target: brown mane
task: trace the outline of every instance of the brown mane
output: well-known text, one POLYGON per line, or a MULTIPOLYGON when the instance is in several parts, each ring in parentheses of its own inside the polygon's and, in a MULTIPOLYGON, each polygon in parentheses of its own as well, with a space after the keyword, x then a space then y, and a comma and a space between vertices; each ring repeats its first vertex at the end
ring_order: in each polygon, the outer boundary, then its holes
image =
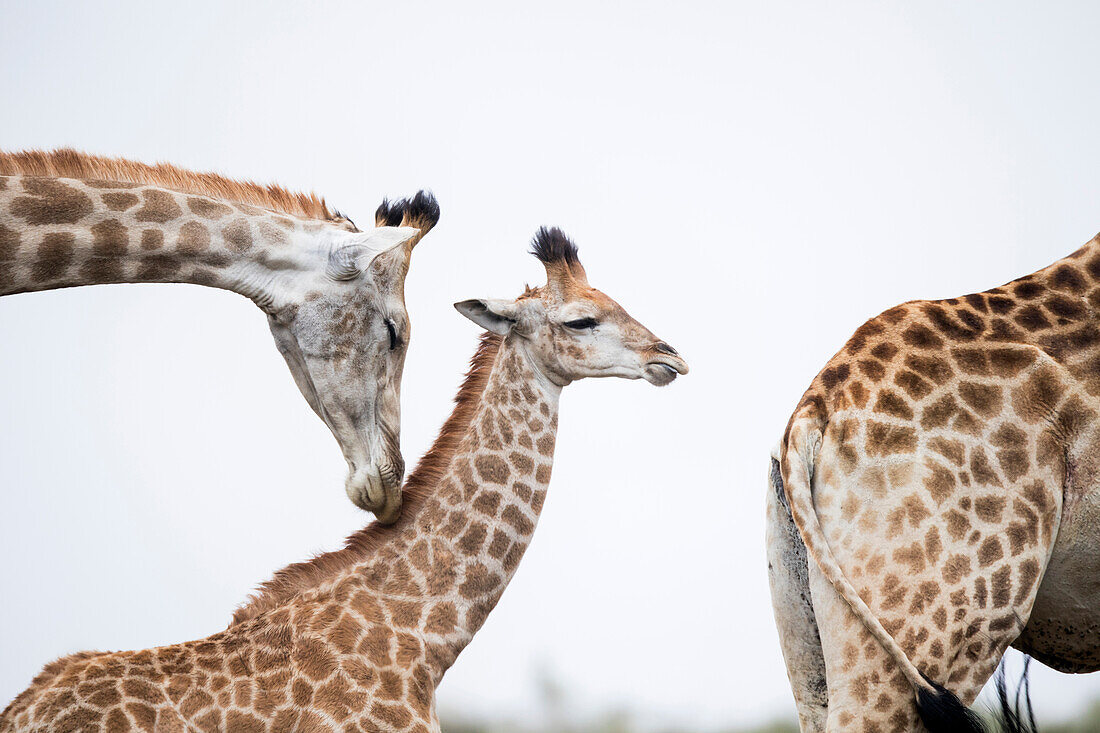
POLYGON ((308 561, 292 564, 276 572, 271 580, 266 581, 234 614, 231 626, 239 624, 274 608, 351 566, 364 560, 397 535, 416 515, 445 473, 477 410, 502 341, 501 336, 487 332, 482 335, 466 376, 455 398, 455 407, 431 447, 408 476, 402 488, 402 515, 396 524, 384 525, 374 522, 347 538, 343 549, 321 554, 308 561))
POLYGON ((236 181, 214 173, 197 173, 164 163, 150 165, 124 159, 90 155, 71 149, 59 149, 50 151, 34 150, 11 153, 0 151, 0 175, 15 175, 72 178, 86 180, 103 180, 153 185, 183 193, 203 195, 311 219, 334 221, 340 218, 329 208, 323 199, 312 193, 291 192, 280 186, 259 184, 249 181, 236 181))

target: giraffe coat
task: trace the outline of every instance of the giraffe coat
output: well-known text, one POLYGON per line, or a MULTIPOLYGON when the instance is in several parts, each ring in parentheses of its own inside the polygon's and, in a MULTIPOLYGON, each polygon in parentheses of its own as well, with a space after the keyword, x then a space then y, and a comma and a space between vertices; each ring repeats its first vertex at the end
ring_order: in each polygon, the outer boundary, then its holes
POLYGON ((100 158, 64 151, 0 154, 0 295, 109 283, 189 283, 228 289, 252 299, 267 315, 271 331, 303 395, 337 438, 349 466, 345 490, 354 502, 389 522, 397 516, 404 465, 399 450, 400 414, 399 389, 409 331, 403 288, 412 248, 438 219, 438 205, 425 193, 393 205, 384 202, 375 216, 378 228, 362 232, 315 197, 160 165, 148 166, 124 160, 100 158))
POLYGON ((496 604, 531 539, 549 482, 560 389, 536 375, 520 353, 494 337, 486 339, 469 377, 481 390, 474 406, 463 405, 461 436, 447 467, 428 495, 409 499, 400 521, 388 528, 374 528, 370 552, 265 610, 255 615, 247 607, 229 629, 202 640, 136 652, 76 655, 51 664, 0 718, 0 730, 76 729, 77 724, 116 730, 418 731, 439 730, 434 707, 434 688, 496 604))
POLYGON ((803 730, 922 731, 913 691, 930 689, 923 675, 970 704, 992 673, 1010 644, 1061 670, 1100 670, 1100 450, 1100 236, 1069 256, 1038 272, 989 291, 940 301, 915 301, 895 307, 865 323, 815 379, 793 415, 774 461, 769 485, 768 550, 775 614, 803 730))
POLYGON ((586 376, 620 376, 666 385, 688 370, 685 361, 604 294, 588 286, 574 247, 559 230, 543 230, 536 236, 535 253, 545 262, 550 282, 512 301, 466 300, 455 307, 494 332, 485 334, 451 414, 436 442, 406 481, 402 514, 395 524, 376 523, 349 538, 344 549, 284 568, 236 613, 229 629, 201 640, 135 652, 82 653, 53 662, 0 715, 0 731, 88 730, 205 731, 344 731, 422 733, 439 730, 434 688, 495 607, 531 541, 550 480, 561 390, 567 383, 586 376))

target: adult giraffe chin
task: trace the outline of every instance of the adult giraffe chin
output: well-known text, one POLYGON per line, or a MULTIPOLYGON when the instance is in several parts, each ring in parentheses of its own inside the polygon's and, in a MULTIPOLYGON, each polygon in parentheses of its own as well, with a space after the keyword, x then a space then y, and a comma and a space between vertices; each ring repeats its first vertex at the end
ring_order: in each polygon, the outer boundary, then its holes
POLYGON ((399 448, 401 375, 409 337, 409 321, 404 301, 404 283, 414 245, 438 222, 439 209, 434 197, 424 192, 395 204, 384 201, 375 214, 376 228, 362 231, 318 197, 158 164, 154 166, 62 150, 0 153, 0 295, 106 283, 166 282, 199 284, 230 290, 248 297, 267 314, 270 328, 302 394, 334 434, 350 467, 345 489, 355 505, 374 512, 382 523, 397 520, 404 467, 399 448))
POLYGON ((1011 645, 1064 672, 1100 670, 1100 330, 1100 234, 1079 250, 1038 272, 989 291, 940 301, 914 301, 892 308, 864 324, 814 380, 793 415, 772 464, 768 503, 768 560, 775 615, 803 731, 980 730, 980 723, 967 709, 1011 645))

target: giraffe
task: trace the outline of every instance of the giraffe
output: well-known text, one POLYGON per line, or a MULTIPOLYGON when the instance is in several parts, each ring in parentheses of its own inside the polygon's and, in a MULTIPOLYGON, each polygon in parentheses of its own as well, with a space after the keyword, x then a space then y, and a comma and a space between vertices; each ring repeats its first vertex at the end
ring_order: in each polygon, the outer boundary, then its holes
POLYGON ((772 460, 768 496, 768 564, 776 622, 803 731, 980 730, 976 717, 967 710, 1010 645, 1061 671, 1086 673, 1100 667, 1100 447, 1100 241, 1099 234, 1079 250, 1037 272, 988 291, 944 300, 907 302, 865 322, 815 378, 791 418, 772 460))
POLYGON ((349 466, 345 490, 356 506, 374 512, 380 521, 393 522, 398 514, 404 465, 399 449, 401 376, 409 337, 409 321, 404 302, 404 284, 413 248, 438 220, 439 206, 428 192, 393 203, 385 200, 375 214, 376 229, 362 231, 318 197, 161 164, 154 166, 65 150, 0 153, 0 295, 106 283, 166 282, 199 284, 230 290, 248 297, 264 311, 277 345, 306 401, 332 431, 349 466))
POLYGON ((560 393, 569 382, 586 377, 616 376, 664 386, 688 371, 686 361, 605 295, 589 286, 575 246, 560 230, 542 228, 534 239, 533 253, 545 264, 547 283, 512 300, 469 300, 455 304, 461 313, 486 329, 449 417, 434 444, 406 480, 402 516, 391 526, 376 522, 348 539, 343 549, 282 569, 240 610, 227 630, 202 640, 135 652, 77 654, 50 664, 0 716, 0 730, 289 731, 439 731, 433 692, 445 673, 485 621, 510 580, 532 538, 550 480, 560 393))

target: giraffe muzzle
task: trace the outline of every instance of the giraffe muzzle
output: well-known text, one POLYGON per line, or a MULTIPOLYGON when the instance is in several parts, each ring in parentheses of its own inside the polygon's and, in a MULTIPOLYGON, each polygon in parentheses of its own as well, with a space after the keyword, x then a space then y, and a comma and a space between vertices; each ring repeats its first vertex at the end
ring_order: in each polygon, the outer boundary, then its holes
POLYGON ((687 374, 689 370, 687 363, 673 348, 662 342, 652 348, 656 355, 647 362, 644 368, 644 378, 649 382, 657 386, 665 386, 675 380, 677 376, 687 374))
POLYGON ((403 467, 386 464, 379 466, 372 465, 353 469, 349 474, 345 484, 346 493, 351 501, 360 508, 375 514, 377 521, 384 524, 390 524, 396 521, 400 515, 402 493, 401 486, 403 475, 403 467))

